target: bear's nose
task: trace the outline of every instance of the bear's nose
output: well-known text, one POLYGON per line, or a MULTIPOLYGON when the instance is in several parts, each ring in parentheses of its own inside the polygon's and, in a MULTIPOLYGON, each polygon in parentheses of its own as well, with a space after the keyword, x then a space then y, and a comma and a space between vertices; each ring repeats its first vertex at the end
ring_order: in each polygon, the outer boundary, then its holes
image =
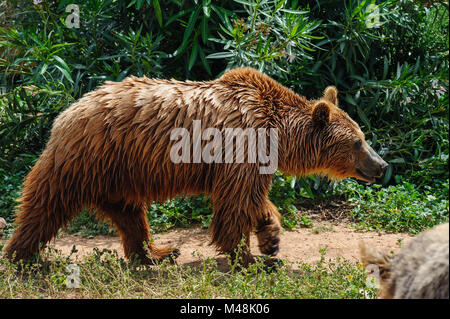
POLYGON ((389 165, 389 164, 384 161, 380 164, 380 165, 382 173, 384 174, 386 170, 389 165))

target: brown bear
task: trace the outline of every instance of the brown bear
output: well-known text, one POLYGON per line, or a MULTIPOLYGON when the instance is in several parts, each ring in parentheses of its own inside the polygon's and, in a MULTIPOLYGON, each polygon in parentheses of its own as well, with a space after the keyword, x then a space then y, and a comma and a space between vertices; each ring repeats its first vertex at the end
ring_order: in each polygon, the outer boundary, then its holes
MULTIPOLYGON (((370 182, 382 175, 387 165, 370 147, 358 125, 338 106, 337 89, 328 86, 321 99, 309 101, 286 88, 267 76, 251 68, 237 68, 226 73, 218 79, 206 82, 180 81, 130 77, 120 82, 107 82, 96 90, 87 94, 56 118, 46 148, 25 180, 16 222, 18 226, 6 249, 7 256, 24 259, 39 251, 40 245, 48 243, 58 231, 83 209, 91 209, 111 221, 119 232, 127 258, 136 255, 143 262, 151 262, 179 254, 178 249, 157 247, 150 237, 145 211, 146 204, 152 201, 164 201, 180 194, 209 194, 215 212, 211 224, 212 240, 220 252, 233 254, 243 237, 249 244, 249 235, 255 229, 262 254, 273 255, 278 252, 280 225, 280 215, 268 196, 274 170, 262 174, 260 168, 268 165, 263 156, 255 161, 202 161, 195 152, 184 154, 183 161, 173 161, 173 148, 181 142, 172 138, 174 129, 180 128, 192 135, 205 133, 210 127, 225 135, 228 128, 243 129, 236 136, 248 133, 247 129, 275 131, 276 162, 283 173, 295 175, 324 174, 337 179, 353 177, 370 182)), ((188 139, 183 142, 193 149, 206 146, 208 139, 197 142, 188 139)), ((264 146, 263 153, 272 148, 272 137, 267 131, 264 146)), ((254 260, 248 250, 243 253, 244 265, 254 260)), ((211 147, 217 154, 219 158, 226 151, 211 147)), ((248 142, 243 155, 252 156, 248 142)))
POLYGON ((387 299, 449 299, 449 222, 433 227, 433 228, 418 235, 395 255, 388 254, 380 251, 362 242, 360 244, 360 251, 362 263, 366 266, 373 265, 377 265, 381 283, 380 297, 387 299))

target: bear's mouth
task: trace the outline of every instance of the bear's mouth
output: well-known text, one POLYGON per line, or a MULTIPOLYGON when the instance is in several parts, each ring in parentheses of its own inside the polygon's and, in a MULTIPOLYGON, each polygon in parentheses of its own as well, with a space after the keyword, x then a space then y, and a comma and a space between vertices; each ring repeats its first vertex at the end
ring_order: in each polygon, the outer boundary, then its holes
POLYGON ((365 181, 372 183, 375 182, 377 176, 371 176, 367 175, 359 169, 357 167, 356 171, 360 178, 365 181))

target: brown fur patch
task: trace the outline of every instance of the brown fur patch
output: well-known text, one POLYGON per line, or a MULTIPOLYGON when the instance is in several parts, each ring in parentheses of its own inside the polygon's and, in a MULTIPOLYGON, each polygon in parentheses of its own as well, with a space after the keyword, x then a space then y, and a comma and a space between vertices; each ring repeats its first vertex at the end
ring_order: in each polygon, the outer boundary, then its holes
POLYGON ((379 267, 381 283, 380 298, 411 299, 449 299, 449 224, 445 223, 437 226, 416 236, 408 245, 403 248, 394 256, 379 251, 362 243, 360 246, 360 251, 362 263, 366 266, 372 264, 379 267))

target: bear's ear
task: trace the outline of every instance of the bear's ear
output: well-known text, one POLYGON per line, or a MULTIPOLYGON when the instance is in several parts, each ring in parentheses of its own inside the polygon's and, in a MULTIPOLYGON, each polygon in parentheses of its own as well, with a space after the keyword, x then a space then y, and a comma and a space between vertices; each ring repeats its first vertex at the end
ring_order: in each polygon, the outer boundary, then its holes
POLYGON ((338 92, 335 86, 329 86, 325 89, 324 93, 323 98, 331 103, 336 106, 338 105, 338 97, 337 99, 338 92))
POLYGON ((314 105, 312 113, 312 121, 315 126, 320 126, 320 127, 324 126, 329 123, 330 111, 330 107, 328 103, 324 101, 320 101, 314 105))

